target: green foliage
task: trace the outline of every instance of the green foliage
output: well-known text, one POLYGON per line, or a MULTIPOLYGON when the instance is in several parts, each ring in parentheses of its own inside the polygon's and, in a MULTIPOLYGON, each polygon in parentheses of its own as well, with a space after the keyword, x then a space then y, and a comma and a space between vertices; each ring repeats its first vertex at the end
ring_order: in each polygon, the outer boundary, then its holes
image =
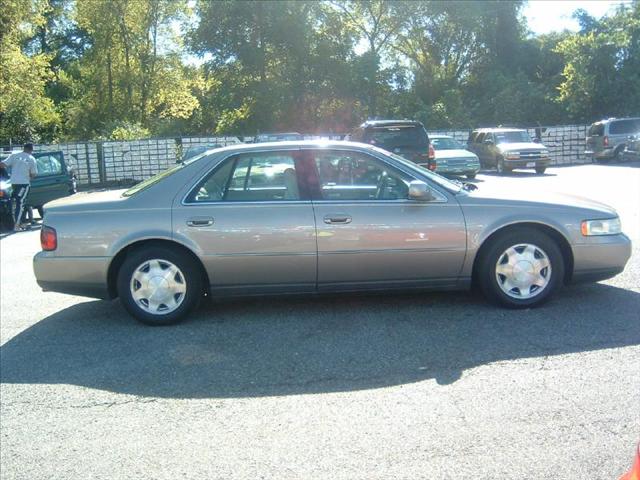
POLYGON ((21 43, 43 20, 43 13, 46 7, 46 3, 27 0, 8 0, 3 2, 0 12, 0 23, 3 27, 0 31, 0 137, 4 142, 49 141, 56 139, 61 118, 52 101, 45 93, 46 84, 52 77, 53 73, 50 68, 50 57, 45 54, 28 56, 20 48, 21 43))
POLYGON ((636 0, 607 17, 595 19, 579 9, 575 14, 582 30, 532 36, 521 13, 524 0, 470 2, 466 1, 312 0, 253 1, 123 0, 97 1, 63 0, 3 0, 0 14, 0 143, 91 138, 131 139, 153 135, 244 134, 277 130, 345 133, 369 116, 411 118, 423 121, 430 128, 473 127, 481 125, 586 122, 603 116, 635 114, 640 111, 640 5, 636 0), (195 66, 186 53, 200 55, 207 61, 195 66))
POLYGON ((630 8, 621 7, 616 15, 597 21, 583 12, 578 12, 577 16, 582 26, 582 31, 578 34, 569 36, 557 45, 556 51, 564 58, 563 79, 559 86, 559 101, 566 109, 571 118, 581 121, 587 121, 597 118, 613 116, 637 115, 640 110, 640 3, 636 3, 630 8))
POLYGON ((130 140, 147 138, 151 136, 151 132, 139 124, 133 124, 125 122, 107 127, 108 129, 112 129, 108 139, 113 140, 130 140))

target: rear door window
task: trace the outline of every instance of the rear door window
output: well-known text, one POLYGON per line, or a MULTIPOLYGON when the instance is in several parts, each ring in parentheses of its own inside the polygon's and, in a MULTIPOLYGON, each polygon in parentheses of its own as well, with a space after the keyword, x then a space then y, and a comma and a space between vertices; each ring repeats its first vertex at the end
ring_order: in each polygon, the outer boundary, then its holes
POLYGON ((228 160, 207 176, 194 190, 190 195, 187 201, 196 203, 217 201, 236 202, 299 200, 300 198, 294 153, 290 152, 269 152, 265 153, 243 154, 228 160))
POLYGON ((632 134, 640 131, 640 119, 628 119, 626 120, 622 120, 612 121, 609 126, 609 134, 611 135, 632 134))

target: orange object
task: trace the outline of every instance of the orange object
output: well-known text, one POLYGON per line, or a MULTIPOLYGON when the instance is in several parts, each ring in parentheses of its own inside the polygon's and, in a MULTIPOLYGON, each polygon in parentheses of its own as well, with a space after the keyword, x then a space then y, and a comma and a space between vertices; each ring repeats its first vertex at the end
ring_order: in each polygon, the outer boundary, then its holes
POLYGON ((634 462, 632 467, 630 471, 623 475, 619 480, 640 480, 640 443, 636 450, 636 454, 634 462))

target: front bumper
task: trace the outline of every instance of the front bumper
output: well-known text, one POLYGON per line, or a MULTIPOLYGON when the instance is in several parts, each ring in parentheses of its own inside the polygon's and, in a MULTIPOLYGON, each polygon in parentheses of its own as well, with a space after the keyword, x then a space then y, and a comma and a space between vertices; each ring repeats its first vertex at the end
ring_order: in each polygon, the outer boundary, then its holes
POLYGON ((509 168, 513 169, 546 167, 550 164, 551 160, 548 156, 536 159, 519 159, 515 160, 505 159, 504 164, 509 168))
POLYGON ((623 234, 607 236, 592 237, 590 243, 574 244, 572 247, 574 259, 574 265, 573 274, 571 279, 572 283, 604 280, 612 277, 622 272, 631 256, 632 244, 629 238, 623 234))
POLYGON ((33 259, 34 273, 38 284, 44 291, 48 291, 95 298, 106 299, 113 298, 109 293, 107 275, 111 258, 107 257, 58 257, 49 252, 42 251, 36 254, 33 259))

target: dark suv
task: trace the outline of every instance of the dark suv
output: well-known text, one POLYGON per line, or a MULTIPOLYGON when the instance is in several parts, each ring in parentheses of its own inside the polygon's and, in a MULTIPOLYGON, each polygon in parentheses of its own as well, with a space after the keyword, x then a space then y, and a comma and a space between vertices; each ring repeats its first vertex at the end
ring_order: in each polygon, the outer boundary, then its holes
POLYGON ((350 134, 349 140, 373 145, 402 156, 422 166, 432 170, 436 170, 435 153, 422 122, 406 120, 371 120, 362 124, 350 134))

